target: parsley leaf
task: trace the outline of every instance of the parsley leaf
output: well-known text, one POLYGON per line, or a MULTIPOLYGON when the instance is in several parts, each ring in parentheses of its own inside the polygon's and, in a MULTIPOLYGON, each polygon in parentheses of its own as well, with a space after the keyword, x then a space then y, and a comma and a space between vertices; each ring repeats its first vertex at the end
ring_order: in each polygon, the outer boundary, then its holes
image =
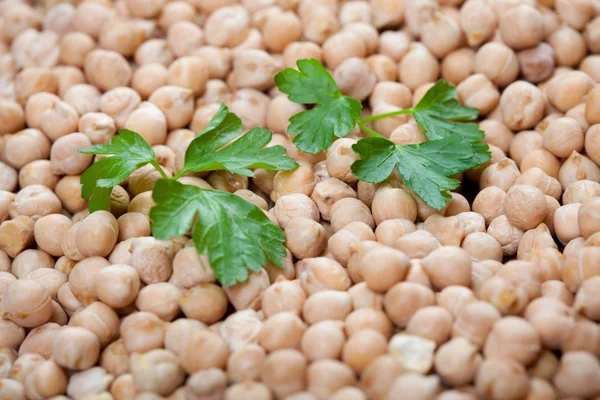
POLYGON ((332 77, 322 65, 315 59, 302 59, 297 61, 298 70, 287 68, 275 75, 275 82, 280 91, 288 95, 291 101, 303 104, 317 104, 314 108, 297 114, 290 118, 290 123, 287 134, 296 135, 293 141, 294 145, 303 152, 314 154, 329 148, 336 137, 344 137, 353 129, 359 119, 362 106, 358 100, 342 95, 332 77))
POLYGON ((241 137, 242 127, 241 120, 234 114, 223 104, 205 128, 190 144, 185 155, 183 169, 177 174, 180 176, 188 172, 224 170, 244 176, 253 177, 254 173, 248 168, 261 168, 269 170, 291 170, 299 166, 289 157, 285 156, 286 149, 280 145, 264 148, 271 140, 272 134, 268 129, 254 128, 241 137))
POLYGON ((193 240, 198 251, 207 255, 215 275, 222 285, 226 286, 245 281, 248 277, 248 269, 257 272, 268 260, 283 269, 283 259, 287 253, 283 244, 286 240, 284 232, 276 225, 270 221, 261 209, 237 196, 226 192, 203 189, 190 185, 185 185, 173 180, 162 179, 157 182, 153 192, 153 199, 157 205, 149 212, 152 223, 152 233, 157 239, 166 240, 172 237, 185 234, 194 225, 192 232, 193 240))
POLYGON ((113 187, 121 183, 135 170, 149 163, 157 165, 155 153, 151 146, 139 134, 126 129, 120 129, 119 134, 112 138, 109 144, 97 144, 90 148, 79 149, 79 152, 86 154, 95 154, 112 155, 92 164, 80 177, 82 197, 90 200, 88 207, 90 212, 101 210, 109 210, 109 199, 113 187))
POLYGON ((480 161, 471 145, 458 134, 440 139, 413 145, 399 145, 383 138, 363 138, 351 147, 362 158, 352 164, 351 169, 354 175, 361 180, 374 183, 382 182, 389 177, 396 166, 406 185, 427 204, 437 209, 442 209, 451 196, 444 192, 455 189, 461 182, 448 177, 479 165, 480 161))
POLYGON ((416 106, 406 111, 412 114, 416 121, 423 131, 427 138, 431 140, 443 138, 447 136, 459 134, 472 142, 478 141, 484 138, 484 133, 479 128, 478 123, 466 123, 463 121, 471 121, 477 119, 478 115, 477 109, 466 107, 462 105, 455 97, 456 93, 456 89, 446 81, 439 80, 425 95, 416 106))

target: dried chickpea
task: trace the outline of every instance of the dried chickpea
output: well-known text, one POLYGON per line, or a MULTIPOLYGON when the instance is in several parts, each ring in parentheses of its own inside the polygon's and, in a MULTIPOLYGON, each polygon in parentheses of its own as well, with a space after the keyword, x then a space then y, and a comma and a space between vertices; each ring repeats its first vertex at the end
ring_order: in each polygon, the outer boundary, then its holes
POLYGON ((519 66, 517 58, 513 50, 506 45, 500 42, 490 42, 485 44, 476 52, 474 72, 483 74, 496 85, 500 87, 505 87, 515 81, 519 74, 519 66))
MULTIPOLYGON (((457 88, 457 94, 458 98, 464 105, 478 109, 481 115, 487 115, 499 105, 500 94, 492 82, 483 74, 475 74, 461 81, 457 88)), ((506 152, 508 150, 508 146, 497 146, 506 152)), ((512 134, 508 137, 512 138, 512 134)), ((486 132, 486 138, 488 136, 486 132)))
POLYGON ((592 90, 595 85, 593 80, 586 74, 580 71, 565 71, 564 73, 557 75, 549 81, 545 91, 548 99, 549 103, 561 112, 566 112, 584 101, 587 94, 592 90))
POLYGON ((398 69, 398 77, 400 81, 408 86, 411 90, 415 90, 420 86, 427 83, 433 83, 438 77, 440 73, 440 65, 434 56, 425 46, 418 44, 412 44, 407 54, 400 61, 398 69))
POLYGON ((465 34, 469 46, 477 46, 487 41, 493 37, 497 26, 498 19, 490 4, 475 0, 469 0, 464 3, 460 9, 460 25, 465 34))
POLYGON ((579 64, 586 55, 586 44, 583 35, 578 31, 565 24, 563 24, 554 31, 547 39, 548 44, 553 48, 555 55, 555 59, 558 66, 574 67, 579 64))
POLYGON ((481 363, 475 378, 475 383, 476 393, 480 396, 492 399, 520 399, 527 395, 530 388, 530 383, 525 369, 520 363, 509 358, 488 358, 481 363))
POLYGON ((597 358, 591 354, 580 351, 574 351, 563 354, 560 365, 556 374, 553 378, 553 382, 562 396, 589 397, 596 395, 600 392, 600 364, 597 358))
POLYGON ((475 51, 469 48, 460 48, 449 53, 443 60, 441 66, 441 72, 442 78, 453 84, 457 85, 469 77, 474 71, 475 58, 476 54, 475 51))
POLYGON ((122 55, 114 51, 106 50, 96 49, 89 52, 86 57, 84 63, 84 71, 89 82, 104 91, 107 91, 122 86, 128 86, 132 75, 132 71, 130 66, 122 55))
POLYGON ((128 87, 119 87, 108 91, 103 94, 100 99, 100 111, 105 114, 112 117, 117 128, 123 128, 129 116, 141 103, 141 97, 136 91, 128 87))
POLYGON ((559 171, 558 179, 566 193, 566 190, 569 185, 577 181, 583 180, 600 181, 600 168, 589 158, 575 151, 570 154, 570 156, 563 163, 559 171))

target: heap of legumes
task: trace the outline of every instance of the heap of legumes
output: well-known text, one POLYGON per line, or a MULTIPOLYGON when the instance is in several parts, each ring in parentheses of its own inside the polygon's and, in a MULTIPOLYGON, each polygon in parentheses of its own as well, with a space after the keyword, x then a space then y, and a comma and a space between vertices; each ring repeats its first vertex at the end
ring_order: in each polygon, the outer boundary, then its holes
POLYGON ((600 399, 600 0, 1 0, 0 11, 0 400, 491 400, 600 399))

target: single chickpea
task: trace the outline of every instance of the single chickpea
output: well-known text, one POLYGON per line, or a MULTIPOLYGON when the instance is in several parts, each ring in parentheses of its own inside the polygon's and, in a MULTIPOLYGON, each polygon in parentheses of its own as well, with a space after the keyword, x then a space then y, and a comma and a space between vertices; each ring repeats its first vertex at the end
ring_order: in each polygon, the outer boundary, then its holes
POLYGON ((553 48, 546 43, 541 43, 534 47, 520 51, 517 55, 522 75, 528 82, 537 83, 544 81, 552 76, 555 67, 554 52, 553 48))
POLYGON ((120 333, 124 346, 128 353, 140 352, 144 352, 163 347, 166 329, 166 323, 153 314, 148 312, 134 312, 123 319, 120 328, 120 333))
POLYGON ((52 147, 50 157, 50 166, 54 174, 59 174, 78 175, 85 171, 92 161, 93 155, 80 153, 77 149, 91 147, 92 143, 88 137, 81 133, 72 133, 58 138, 52 147))
POLYGON ((337 201, 331 209, 331 225, 335 233, 347 225, 353 222, 362 222, 368 225, 373 230, 375 223, 370 211, 366 205, 359 200, 352 197, 347 197, 337 201))
POLYGON ((525 4, 521 4, 511 8, 503 12, 499 17, 499 28, 503 41, 509 46, 514 49, 521 49, 537 45, 544 39, 544 27, 543 18, 540 12, 533 7, 525 4))
POLYGON ((119 87, 108 91, 103 94, 100 99, 100 111, 114 119, 114 123, 118 129, 123 128, 129 116, 141 103, 141 97, 136 91, 128 87, 119 87))
POLYGON ((553 379, 554 384, 561 396, 589 397, 596 395, 600 390, 600 364, 597 359, 591 354, 581 351, 574 351, 564 354, 557 372, 553 379))
POLYGON ((517 81, 506 88, 500 99, 503 118, 509 128, 516 130, 521 130, 533 127, 540 121, 544 114, 545 101, 543 93, 535 86, 527 82, 521 81, 517 81))
POLYGON ((592 125, 588 130, 585 136, 585 150, 587 155, 597 164, 600 162, 600 125, 592 125))
POLYGON ((106 22, 102 27, 99 33, 98 45, 102 48, 110 51, 114 51, 126 57, 132 56, 137 48, 143 43, 146 38, 142 25, 122 18, 115 18, 106 22))
POLYGON ((579 64, 586 55, 587 50, 584 38, 581 33, 567 25, 563 24, 548 37, 547 41, 553 49, 555 54, 555 59, 558 66, 573 67, 579 64))
POLYGON ((409 33, 418 38, 422 31, 422 27, 433 18, 433 14, 439 7, 435 1, 429 0, 419 0, 415 1, 411 1, 405 5, 405 23, 409 33))
POLYGON ((324 290, 311 294, 303 305, 303 319, 310 324, 325 320, 344 320, 348 314, 352 311, 352 304, 350 296, 347 293, 335 290, 324 290), (327 307, 323 306, 327 303, 327 307))
POLYGON ((431 306, 435 304, 435 297, 432 290, 420 284, 409 282, 400 282, 392 287, 385 295, 384 300, 384 305, 387 315, 394 324, 399 327, 406 327, 409 320, 420 308, 427 306, 431 306))
POLYGON ((397 75, 397 66, 395 62, 388 56, 381 54, 375 54, 366 58, 366 62, 370 71, 374 75, 377 82, 381 82, 394 80, 397 75))
MULTIPOLYGON (((487 119, 480 122, 480 129, 484 131, 485 135, 484 142, 495 146, 505 153, 508 153, 512 142, 515 135, 512 132, 504 123, 491 119, 487 119)), ((479 74, 472 76, 460 85, 459 88, 473 78, 479 75, 479 74)))
POLYGON ((520 363, 509 358, 488 358, 481 363, 475 378, 475 386, 477 394, 480 396, 493 399, 518 399, 526 396, 530 388, 530 383, 525 369, 520 363))
POLYGON ((303 269, 299 276, 301 285, 307 294, 310 295, 322 290, 347 290, 351 285, 351 281, 345 269, 338 263, 334 260, 323 257, 305 259, 299 262, 295 267, 303 269))
POLYGON ((78 32, 73 31, 65 33, 60 40, 60 61, 64 64, 80 68, 83 67, 85 58, 89 52, 93 50, 96 46, 94 39, 89 35, 83 32, 78 32))
POLYGON ((375 359, 379 356, 385 354, 387 350, 387 341, 385 336, 381 333, 372 329, 364 329, 355 333, 345 344, 342 354, 342 359, 344 363, 352 368, 355 372, 359 374, 375 359))
POLYGON ((23 279, 14 281, 8 284, 4 293, 2 300, 2 317, 15 323, 23 327, 33 328, 41 325, 49 320, 52 314, 52 302, 49 292, 44 285, 36 281, 23 279))
POLYGON ((489 359, 498 358, 511 358, 525 365, 529 365, 535 361, 541 349, 540 339, 538 333, 534 327, 524 319, 517 317, 504 317, 494 324, 483 349, 485 357, 489 359))
POLYGON ((589 180, 596 181, 600 180, 600 169, 592 160, 585 156, 574 151, 563 164, 560 169, 558 178, 566 194, 566 190, 570 184, 579 180, 589 180))
POLYGON ((185 373, 180 365, 180 361, 176 355, 168 350, 159 349, 155 349, 145 353, 133 353, 130 359, 130 367, 137 390, 148 391, 161 395, 165 395, 171 393, 185 381, 185 373))
POLYGON ((15 78, 14 84, 14 88, 16 99, 22 106, 26 104, 29 98, 38 93, 45 92, 54 93, 58 93, 58 81, 56 77, 50 69, 46 68, 30 67, 31 68, 26 68, 19 72, 15 78))
POLYGON ((561 243, 566 244, 576 238, 581 236, 581 234, 578 222, 578 214, 581 204, 582 203, 572 203, 559 207, 554 214, 554 228, 557 237, 561 243))
POLYGON ((165 143, 167 132, 167 121, 165 116, 159 107, 150 102, 142 102, 140 106, 129 115, 125 123, 124 127, 139 133, 149 144, 153 145, 165 143))
POLYGON ((360 100, 365 100, 371 93, 376 82, 376 78, 374 74, 372 74, 366 61, 357 57, 348 58, 338 65, 334 72, 333 77, 338 85, 340 91, 346 95, 353 97, 360 100))
POLYGON ((425 24, 422 28, 421 35, 421 42, 431 51, 433 55, 439 58, 443 58, 449 53, 459 47, 463 39, 463 35, 459 22, 447 15, 441 12, 435 11, 430 21, 425 24))
POLYGON ((518 166, 526 156, 530 153, 537 150, 542 149, 543 135, 536 131, 521 131, 513 137, 509 151, 512 159, 518 166))
POLYGON ((495 322, 500 319, 500 312, 492 305, 483 301, 475 301, 466 304, 456 317, 452 330, 452 337, 464 337, 477 346, 482 346, 484 343, 495 322))
POLYGON ((433 83, 438 77, 440 73, 440 67, 438 62, 434 56, 424 45, 416 44, 412 44, 408 52, 402 59, 399 64, 398 73, 398 77, 400 81, 408 86, 411 90, 415 90, 420 86, 427 83, 433 83))
POLYGON ((166 67, 174 60, 174 56, 168 44, 167 40, 163 39, 150 39, 140 45, 135 52, 134 57, 135 62, 139 65, 142 66, 156 63, 164 65, 166 67))
POLYGON ((15 257, 12 264, 11 273, 19 279, 23 279, 31 272, 37 269, 44 268, 53 268, 53 259, 46 253, 42 251, 29 249, 22 252, 15 257))
POLYGON ((404 32, 387 30, 380 35, 379 46, 378 52, 389 57, 395 62, 399 62, 409 50, 411 42, 411 37, 404 32))
POLYGON ((227 306, 227 298, 223 290, 218 285, 210 284, 201 284, 190 289, 183 291, 179 299, 179 306, 187 318, 192 318, 208 324, 218 321, 225 313, 227 306))
POLYGON ((469 0, 464 3, 460 9, 460 25, 465 34, 467 42, 470 46, 475 46, 483 44, 493 37, 498 23, 498 19, 491 5, 485 2, 481 2, 476 0, 469 0))
POLYGON ((475 59, 475 72, 483 74, 495 84, 500 87, 505 87, 515 81, 519 74, 519 66, 517 58, 513 50, 504 44, 499 42, 489 42, 482 46, 477 52, 475 59))
POLYGON ((567 186, 563 195, 562 202, 563 204, 580 203, 584 203, 594 197, 600 196, 600 184, 597 182, 585 179, 577 180, 567 186))
POLYGON ((399 376, 392 384, 388 392, 388 397, 394 398, 397 397, 402 396, 402 393, 419 393, 418 399, 436 398, 436 396, 441 390, 441 386, 440 377, 433 375, 427 377, 417 373, 409 372, 399 376))
POLYGON ((96 335, 86 329, 79 327, 73 327, 69 326, 58 330, 55 337, 53 351, 53 358, 56 363, 66 368, 80 370, 87 369, 93 366, 98 359, 100 351, 100 345, 96 335))
POLYGON ((392 105, 401 108, 409 108, 412 104, 412 94, 410 89, 402 83, 384 81, 386 82, 378 82, 374 87, 369 99, 369 101, 372 109, 382 104, 392 105))
POLYGON ((450 285, 457 285, 470 286, 471 276, 471 260, 468 254, 463 250, 459 248, 451 246, 444 246, 435 250, 422 259, 421 263, 435 287, 442 289, 450 285), (453 267, 449 269, 439 267, 442 265, 447 265, 452 261, 453 267), (443 259, 444 263, 439 262, 443 259))
POLYGON ((127 86, 132 76, 132 71, 130 66, 122 55, 114 51, 96 49, 89 52, 85 58, 84 67, 84 71, 89 82, 104 91, 107 91, 122 86, 127 86))
POLYGON ((155 91, 161 87, 166 86, 168 81, 168 76, 169 74, 167 69, 164 65, 157 63, 151 63, 139 67, 133 74, 131 83, 131 87, 137 91, 143 99, 147 99, 155 91))
MULTIPOLYGON (((247 281, 243 283, 238 283, 231 286, 224 287, 224 290, 229 300, 237 311, 250 308, 257 310, 261 308, 262 297, 264 292, 269 286, 270 282, 267 272, 262 268, 259 273, 251 273, 247 281)), ((225 303, 224 308, 228 307, 225 303)))
MULTIPOLYGON (((553 196, 559 196, 558 190, 561 189, 560 184, 556 179, 558 176, 561 164, 559 159, 552 153, 544 149, 539 149, 533 151, 524 157, 521 162, 520 167, 521 172, 524 173, 531 169, 539 169, 550 177, 553 178, 550 186, 553 187, 551 192, 553 196)), ((523 177, 524 181, 531 177, 523 177)), ((550 189, 545 189, 550 192, 550 189)))
POLYGON ((15 257, 26 248, 30 246, 33 241, 34 237, 33 233, 34 221, 32 218, 25 216, 18 216, 1 224, 0 225, 0 250, 4 251, 9 257, 15 257))
POLYGON ((69 316, 72 315, 84 307, 79 301, 73 294, 68 283, 62 285, 57 294, 57 297, 60 305, 65 311, 69 316))
POLYGON ((475 51, 469 48, 460 48, 449 53, 443 60, 441 66, 441 72, 442 78, 455 85, 459 84, 475 72, 474 71, 475 58, 476 54, 475 51))
POLYGON ((492 164, 485 168, 480 177, 479 183, 482 190, 495 186, 504 191, 508 191, 514 184, 516 180, 521 174, 515 162, 509 158, 505 158, 498 162, 493 164, 492 164))
POLYGON ((23 107, 18 103, 14 101, 6 99, 0 99, 0 121, 2 122, 2 126, 0 129, 0 135, 3 135, 19 131, 25 128, 25 113, 23 107))
POLYGON ((351 368, 342 362, 335 360, 319 360, 312 363, 307 370, 307 380, 308 390, 312 393, 316 395, 318 399, 327 399, 338 390, 346 386, 351 386, 355 384, 356 380, 353 372, 351 368))
POLYGON ((423 230, 418 230, 414 232, 406 234, 397 239, 395 245, 396 248, 412 259, 416 258, 421 259, 425 257, 430 253, 441 246, 438 240, 430 232, 423 230))
POLYGON ((3 334, 0 337, 0 343, 2 346, 2 348, 13 349, 18 349, 26 337, 25 333, 25 329, 21 327, 9 320, 0 319, 0 332, 3 334))
POLYGON ((507 193, 504 200, 503 207, 504 213, 509 223, 513 226, 524 231, 535 228, 544 220, 547 214, 547 203, 544 193, 536 187, 531 185, 514 185, 507 193))
POLYGON ((373 216, 376 224, 378 225, 386 220, 400 218, 415 222, 417 215, 417 205, 414 199, 405 190, 398 188, 394 188, 384 185, 377 190, 372 204, 373 216), (390 209, 391 204, 397 205, 390 209))
POLYGON ((446 384, 459 386, 471 383, 474 380, 477 370, 483 359, 478 351, 478 347, 469 342, 466 338, 457 337, 442 345, 441 345, 435 357, 434 364, 435 370, 446 384))
POLYGON ((464 228, 457 217, 444 217, 435 213, 427 218, 424 223, 423 228, 434 236, 443 245, 450 245, 459 246, 465 235, 464 228))
POLYGON ((276 202, 283 195, 294 193, 302 193, 308 196, 312 194, 315 184, 316 184, 315 179, 313 166, 308 162, 302 160, 298 161, 299 167, 292 171, 281 171, 277 172, 273 181, 273 190, 270 196, 272 200, 276 202))
POLYGON ((266 351, 271 352, 284 348, 295 349, 299 349, 302 338, 306 329, 306 324, 296 315, 291 313, 283 312, 269 317, 262 325, 258 338, 259 343, 266 351))
MULTIPOLYGON (((487 115, 499 104, 500 94, 492 82, 483 74, 475 74, 465 79, 458 85, 457 90, 458 99, 465 105, 469 107, 477 108, 481 115, 487 115)), ((508 151, 508 146, 498 146, 504 151, 508 151)), ((513 138, 511 134, 509 138, 513 138)))
POLYGON ((400 333, 393 336, 390 341, 388 348, 389 352, 400 365, 408 372, 415 372, 425 374, 432 368, 433 362, 434 352, 436 345, 434 341, 417 336, 403 333, 400 333))
POLYGON ((328 251, 331 252, 336 260, 343 265, 347 264, 349 259, 352 254, 351 249, 352 245, 361 241, 362 240, 374 240, 375 236, 372 229, 364 223, 359 221, 355 221, 348 224, 342 229, 332 235, 328 241, 328 251))
POLYGON ((99 365, 110 374, 116 376, 120 376, 129 373, 130 368, 129 365, 129 357, 123 344, 123 339, 118 339, 113 342, 106 347, 105 347, 100 356, 99 365))
POLYGON ((335 141, 332 146, 328 149, 326 161, 327 170, 330 177, 338 178, 344 182, 350 184, 356 182, 357 178, 351 172, 350 167, 354 161, 358 160, 358 156, 352 151, 352 145, 358 142, 354 139, 347 138, 343 138, 335 141))
POLYGON ((110 307, 101 302, 95 301, 83 309, 73 314, 69 322, 69 326, 78 326, 84 328, 93 333, 97 336, 101 347, 104 347, 115 340, 119 335, 119 329, 120 323, 119 318, 115 311, 110 307))
POLYGON ((580 71, 566 71, 562 74, 557 75, 549 81, 546 89, 546 93, 549 103, 561 112, 566 112, 581 103, 585 101, 585 97, 593 88, 595 84, 591 77, 580 71), (568 88, 567 92, 564 91, 568 88))
POLYGON ((569 156, 572 151, 582 151, 584 144, 584 133, 579 123, 575 119, 564 117, 551 122, 543 134, 543 146, 559 158, 565 158, 569 156))
POLYGON ((496 186, 490 186, 481 190, 476 196, 472 206, 474 212, 478 213, 484 217, 486 224, 490 224, 493 220, 502 215, 504 215, 504 210, 503 210, 506 194, 503 190, 496 186))
POLYGON ((111 213, 104 211, 98 211, 91 214, 81 222, 77 231, 77 237, 76 241, 79 252, 86 257, 92 257, 97 256, 104 257, 108 256, 116 244, 118 236, 118 224, 116 219, 111 213), (89 240, 93 237, 93 241, 89 240))

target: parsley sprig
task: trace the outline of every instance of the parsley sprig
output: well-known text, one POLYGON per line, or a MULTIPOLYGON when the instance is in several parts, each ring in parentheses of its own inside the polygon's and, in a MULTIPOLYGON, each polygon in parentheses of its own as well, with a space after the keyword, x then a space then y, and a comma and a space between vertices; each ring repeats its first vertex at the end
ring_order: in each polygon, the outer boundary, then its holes
POLYGON ((275 81, 281 92, 286 93, 291 101, 304 104, 316 104, 315 108, 299 113, 291 118, 288 133, 295 135, 294 142, 300 150, 310 153, 317 153, 330 147, 336 137, 346 136, 355 125, 372 137, 359 140, 352 148, 361 158, 352 165, 352 173, 361 180, 374 183, 383 182, 397 167, 405 184, 428 205, 440 210, 451 197, 447 192, 459 186, 460 182, 449 177, 465 170, 479 166, 491 158, 487 144, 483 143, 484 134, 475 121, 478 116, 478 110, 461 105, 456 98, 455 88, 443 80, 438 81, 414 107, 360 119, 360 102, 342 95, 333 79, 324 67, 316 59, 304 59, 297 62, 298 70, 287 68, 275 76, 275 81), (397 145, 367 126, 366 123, 402 114, 411 114, 429 141, 416 145, 397 145))
POLYGON ((187 173, 193 172, 223 170, 250 177, 255 176, 250 168, 262 168, 270 170, 291 170, 297 167, 298 163, 285 155, 285 148, 279 145, 265 148, 271 139, 272 133, 266 129, 254 128, 241 137, 242 121, 223 104, 206 127, 190 144, 185 155, 183 168, 170 180, 158 163, 152 147, 137 133, 123 129, 106 145, 96 145, 88 149, 80 149, 81 153, 109 155, 95 163, 84 172, 80 178, 83 198, 90 199, 89 207, 90 212, 109 209, 112 188, 123 182, 134 170, 151 163, 164 177, 156 182, 152 195, 156 204, 150 211, 153 235, 160 240, 167 240, 175 236, 184 235, 192 228, 192 238, 198 251, 207 255, 216 277, 225 286, 245 281, 248 276, 248 270, 257 271, 269 261, 282 269, 286 252, 284 244, 286 240, 284 232, 268 218, 262 210, 238 196, 226 192, 205 189, 180 183, 177 179, 187 173))

